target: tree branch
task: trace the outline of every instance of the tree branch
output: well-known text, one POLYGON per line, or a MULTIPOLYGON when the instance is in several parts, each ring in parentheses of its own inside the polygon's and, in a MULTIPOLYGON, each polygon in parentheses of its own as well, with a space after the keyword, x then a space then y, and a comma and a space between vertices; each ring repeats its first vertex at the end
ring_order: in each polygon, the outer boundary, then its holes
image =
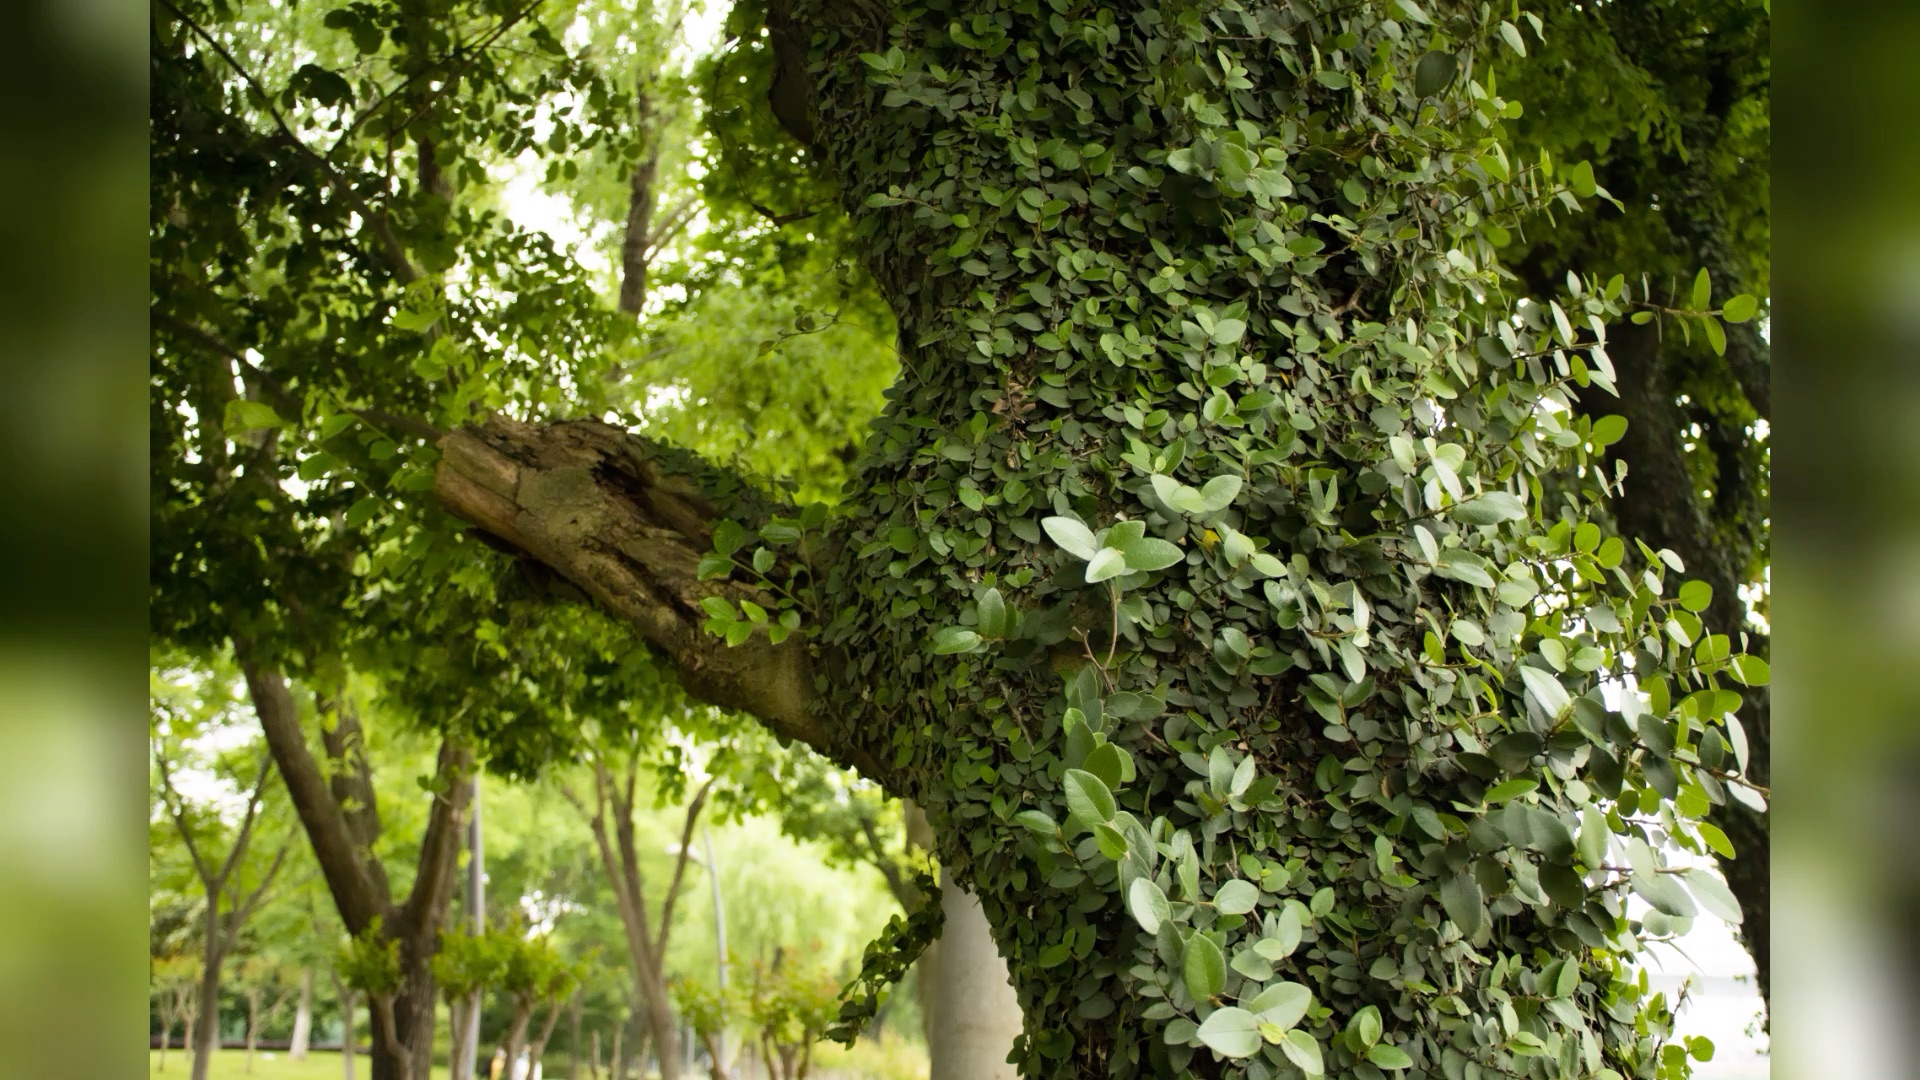
POLYGON ((376 893, 373 880, 366 872, 345 814, 330 792, 324 774, 308 748, 299 724, 297 709, 284 675, 251 659, 249 644, 236 638, 234 646, 271 753, 313 849, 339 913, 350 934, 359 934, 390 909, 390 899, 376 893))
POLYGON ((809 652, 799 632, 775 646, 760 632, 732 649, 707 630, 702 601, 710 597, 771 605, 771 598, 750 584, 723 579, 701 581, 698 572, 715 524, 726 518, 753 527, 782 509, 738 478, 686 454, 598 422, 567 422, 538 427, 497 416, 480 425, 455 431, 443 439, 434 490, 445 509, 563 576, 621 619, 677 667, 681 684, 693 698, 727 709, 751 713, 780 737, 800 740, 829 758, 883 782, 891 771, 850 744, 821 716, 809 652))
POLYGON ((186 821, 184 804, 174 786, 164 753, 159 746, 153 752, 160 777, 163 799, 177 830, 181 836, 203 885, 210 889, 216 885, 211 866, 206 861, 193 837, 186 821))
POLYGON ((691 834, 718 777, 712 777, 699 789, 687 810, 674 870, 666 893, 657 941, 657 947, 661 953, 665 953, 673 922, 673 915, 686 867, 692 855, 691 834))
POLYGON ((413 928, 425 927, 427 914, 444 910, 454 885, 464 814, 472 786, 465 782, 472 764, 471 753, 449 736, 443 740, 437 764, 433 802, 419 851, 414 885, 403 907, 403 920, 413 928))

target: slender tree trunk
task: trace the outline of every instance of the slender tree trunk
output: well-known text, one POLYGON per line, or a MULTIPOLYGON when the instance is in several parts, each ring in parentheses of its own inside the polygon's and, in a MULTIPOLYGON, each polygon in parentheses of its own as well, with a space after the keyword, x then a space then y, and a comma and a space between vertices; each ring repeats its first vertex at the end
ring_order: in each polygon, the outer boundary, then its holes
POLYGON ((167 1050, 170 1042, 171 1029, 177 1018, 171 1010, 164 1007, 161 1010, 162 1027, 160 1033, 160 1040, 159 1051, 156 1066, 156 1071, 165 1071, 167 1050))
POLYGON ((192 1080, 207 1080, 213 1054, 218 1049, 219 994, 222 964, 224 959, 218 913, 218 891, 210 889, 206 920, 204 952, 199 994, 201 1003, 193 1030, 192 1043, 193 1051, 192 1080))
POLYGON ((577 989, 571 999, 569 1022, 570 1026, 568 1080, 578 1080, 582 1053, 581 1043, 584 999, 584 989, 577 989))
POLYGON ((189 1054, 189 1069, 192 1065, 192 1050, 191 1041, 198 1019, 199 1010, 196 1003, 188 1007, 182 1014, 182 1031, 183 1041, 181 1049, 189 1054))
MULTIPOLYGON (((507 1080, 511 1080, 520 1052, 526 1048, 526 1034, 532 1013, 531 1005, 517 1005, 515 1014, 502 1045, 505 1061, 504 1067, 507 1080)), ((531 1061, 529 1061, 529 1074, 531 1070, 531 1061)))
POLYGON ((558 1000, 550 1001, 547 1015, 537 1036, 530 1041, 528 1048, 529 1071, 542 1061, 547 1046, 556 1027, 563 1003, 558 1000))
POLYGON ((354 991, 340 982, 336 975, 335 984, 340 1002, 342 1017, 342 1043, 341 1050, 344 1080, 355 1080, 355 1061, 357 1037, 355 1019, 356 1004, 354 991))
POLYGON ((612 1071, 613 1080, 624 1080, 625 1074, 625 1060, 623 1056, 623 1047, 624 1029, 627 1024, 623 1023, 615 1027, 611 1043, 611 1050, 610 1067, 612 1071))
POLYGON ((602 1059, 600 1034, 597 1029, 590 1033, 590 1054, 589 1075, 592 1080, 599 1080, 602 1059))
POLYGON ((289 1058, 295 1061, 304 1061, 309 1053, 312 1023, 312 999, 314 974, 311 968, 303 968, 289 1048, 289 1058))
POLYGON ((468 1028, 473 1019, 473 1005, 475 995, 447 999, 450 1039, 448 1072, 450 1080, 459 1080, 472 1077, 475 1062, 468 1055, 468 1028))
POLYGON ((248 989, 247 997, 246 1056, 244 1070, 247 1074, 252 1075, 255 1057, 259 1016, 259 989, 248 989))

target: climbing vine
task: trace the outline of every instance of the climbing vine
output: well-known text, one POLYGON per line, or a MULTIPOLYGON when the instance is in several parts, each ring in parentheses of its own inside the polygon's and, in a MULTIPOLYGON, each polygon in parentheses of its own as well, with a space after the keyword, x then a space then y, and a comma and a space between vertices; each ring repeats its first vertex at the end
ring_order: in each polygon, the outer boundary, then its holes
MULTIPOLYGON (((1632 965, 1644 943, 1683 932, 1701 907, 1738 919, 1718 879, 1665 863, 1663 849, 1724 849, 1707 809, 1732 798, 1754 802, 1734 684, 1765 682, 1766 665, 1697 617, 1711 599, 1674 556, 1605 533, 1595 506, 1623 477, 1605 454, 1625 424, 1595 407, 1613 389, 1606 328, 1644 303, 1625 282, 1572 276, 1554 297, 1513 297, 1499 248, 1606 195, 1585 162, 1512 160, 1502 125, 1523 113, 1487 72, 1492 49, 1523 53, 1540 20, 1485 5, 1178 2, 1118 7, 1054 0, 825 5, 772 6, 761 48, 804 50, 805 97, 808 135, 899 322, 902 372, 835 514, 719 529, 702 573, 758 581, 772 606, 714 603, 708 628, 738 644, 757 633, 809 636, 825 720, 930 813, 948 870, 982 897, 1028 1018, 1014 1055, 1025 1075, 1674 1076, 1711 1047, 1669 1041, 1673 1006, 1632 965)), ((1683 317, 1716 332, 1753 311, 1747 296, 1713 307, 1704 276, 1683 317)), ((867 974, 903 968, 880 948, 867 974)), ((927 934, 898 933, 903 956, 927 934)))

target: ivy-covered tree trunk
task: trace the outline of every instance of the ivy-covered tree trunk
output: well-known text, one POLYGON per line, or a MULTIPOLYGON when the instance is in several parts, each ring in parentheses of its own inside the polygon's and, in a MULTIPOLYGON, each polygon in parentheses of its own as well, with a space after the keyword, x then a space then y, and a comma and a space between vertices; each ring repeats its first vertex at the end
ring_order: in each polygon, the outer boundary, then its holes
MULTIPOLYGON (((596 422, 531 427, 502 418, 446 437, 435 490, 445 506, 624 616, 705 701, 746 711, 926 808, 944 869, 978 895, 1018 991, 1026 1028, 1014 1051, 1024 1076, 1359 1075, 1417 1067, 1435 1075, 1654 1076, 1670 1017, 1627 980, 1619 957, 1724 897, 1660 863, 1657 844, 1701 844, 1692 824, 1732 781, 1693 767, 1696 743, 1728 707, 1717 678, 1760 679, 1765 669, 1702 647, 1694 597, 1586 518, 1612 480, 1599 455, 1611 436, 1571 410, 1574 387, 1598 398, 1613 376, 1600 339, 1621 287, 1581 282, 1555 302, 1508 306, 1483 223, 1594 194, 1590 171, 1517 171, 1497 135, 1509 107, 1474 78, 1480 53, 1516 28, 1465 4, 1080 6, 1069 0, 771 5, 772 109, 835 178, 899 326, 902 372, 838 510, 785 508, 722 470, 596 422), (1609 699, 1600 687, 1630 653, 1640 689, 1609 699), (1656 910, 1628 921, 1629 889, 1656 910)), ((896 977, 938 921, 915 918, 865 974, 896 977)))

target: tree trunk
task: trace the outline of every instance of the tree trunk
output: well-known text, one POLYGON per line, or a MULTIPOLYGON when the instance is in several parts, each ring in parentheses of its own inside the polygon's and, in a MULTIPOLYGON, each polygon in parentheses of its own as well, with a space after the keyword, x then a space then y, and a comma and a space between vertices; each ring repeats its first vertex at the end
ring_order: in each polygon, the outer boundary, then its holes
POLYGON ((355 992, 340 981, 336 974, 334 983, 340 1004, 342 1025, 341 1048, 343 1075, 344 1080, 355 1080, 356 1071, 355 1062, 357 1045, 355 992))
POLYGON ((223 960, 222 937, 218 913, 218 892, 211 892, 208 900, 203 957, 203 968, 199 989, 200 1007, 193 1026, 192 1043, 192 1080, 207 1080, 213 1056, 219 1046, 219 995, 223 960))
POLYGON ((312 968, 303 968, 289 1048, 289 1059, 296 1061, 304 1061, 309 1053, 312 1027, 312 999, 314 976, 312 968))
POLYGON ((252 1075, 255 1057, 259 1016, 259 1001, 260 991, 256 988, 250 988, 247 993, 247 1022, 245 1039, 246 1053, 244 1070, 247 1074, 252 1075))
MULTIPOLYGON (((526 1035, 532 1012, 531 1005, 517 1004, 515 1013, 501 1046, 504 1057, 504 1080, 512 1080, 521 1051, 526 1049, 526 1035)), ((529 1060, 528 1075, 519 1080, 530 1080, 531 1062, 529 1060)))
POLYGON ((164 1071, 171 1033, 171 1029, 178 1019, 176 1014, 168 1007, 164 1005, 161 1010, 162 1025, 160 1033, 160 1042, 156 1065, 156 1071, 164 1071))
MULTIPOLYGON (((1590 774, 1609 798, 1642 767, 1635 735, 1583 734, 1564 723, 1594 679, 1530 653, 1527 607, 1542 585, 1612 601, 1533 559, 1511 520, 1549 518, 1538 481, 1569 481, 1579 435, 1542 419, 1561 382, 1513 355, 1553 343, 1535 327, 1521 349, 1485 329, 1513 323, 1505 304, 1476 305, 1496 277, 1441 235, 1493 257, 1472 200, 1521 203, 1517 189, 1470 175, 1469 86, 1447 41, 1472 27, 1467 4, 1440 8, 1441 38, 1370 5, 1131 10, 1111 23, 1009 3, 960 18, 944 7, 769 0, 773 111, 836 181, 872 275, 897 315, 902 370, 830 527, 813 530, 735 475, 600 423, 525 424, 499 417, 443 438, 435 488, 444 507, 575 584, 673 664, 693 698, 743 712, 926 808, 944 871, 977 896, 1025 1011, 1014 1053, 1025 1076, 1266 1075, 1302 1058, 1334 1069, 1519 1070, 1537 1046, 1622 1066, 1659 1019, 1602 1004, 1614 973, 1593 957, 1615 924, 1571 842, 1590 774), (1530 1042, 1516 1039, 1511 977, 1542 957, 1574 957, 1567 1009, 1527 1008, 1530 1042), (700 575, 725 521, 766 547, 761 571, 700 575), (1266 988, 1315 1012, 1260 1006, 1295 1026, 1282 1050, 1255 1035, 1247 1009, 1266 988), (777 646, 743 602, 825 614, 777 646), (1453 624, 1500 663, 1448 658, 1440 633, 1469 607, 1498 632, 1453 624), (747 629, 731 649, 705 627, 731 619, 747 629), (1321 68, 1330 50, 1359 58, 1363 72, 1321 68), (1314 936, 1281 945, 1283 912, 1314 936), (1506 572, 1526 575, 1526 600, 1494 581, 1506 572), (796 607, 760 580, 811 591, 796 607)), ((1587 513, 1592 466, 1571 512, 1587 513)))
POLYGON ((615 1027, 611 1042, 610 1068, 613 1080, 623 1080, 626 1075, 625 1062, 623 1055, 623 1045, 626 1021, 615 1027))
POLYGON ((940 899, 946 919, 938 943, 938 962, 921 985, 931 987, 929 1043, 931 1075, 946 1080, 1014 1080, 1017 1072, 1007 1059, 1022 1026, 1022 1013, 978 899, 957 883, 944 880, 940 899))
POLYGON ((371 1080, 401 1080, 427 1077, 438 1010, 431 961, 453 894, 465 811, 471 797, 472 753, 452 738, 443 739, 437 757, 433 802, 419 847, 412 890, 398 905, 389 894, 385 870, 372 849, 380 828, 365 760, 342 732, 358 724, 349 709, 337 707, 337 725, 327 746, 333 769, 331 779, 310 751, 286 676, 256 660, 249 642, 236 637, 233 642, 271 755, 311 845, 342 921, 350 935, 365 933, 378 919, 384 933, 399 942, 402 983, 397 994, 369 1006, 371 1080))
POLYGON ((582 1058, 582 1028, 584 1004, 584 988, 576 989, 571 999, 569 1011, 569 1061, 566 1080, 579 1080, 580 1065, 582 1058))
POLYGON ((450 1036, 449 1057, 449 1080, 472 1077, 475 1064, 468 1053, 469 1033, 468 1027, 475 1019, 474 1003, 478 996, 471 995, 447 1000, 450 1036))
POLYGON ((556 1027, 563 1002, 556 1000, 549 1003, 548 1013, 539 1032, 529 1043, 528 1050, 529 1070, 541 1063, 547 1046, 556 1027))

